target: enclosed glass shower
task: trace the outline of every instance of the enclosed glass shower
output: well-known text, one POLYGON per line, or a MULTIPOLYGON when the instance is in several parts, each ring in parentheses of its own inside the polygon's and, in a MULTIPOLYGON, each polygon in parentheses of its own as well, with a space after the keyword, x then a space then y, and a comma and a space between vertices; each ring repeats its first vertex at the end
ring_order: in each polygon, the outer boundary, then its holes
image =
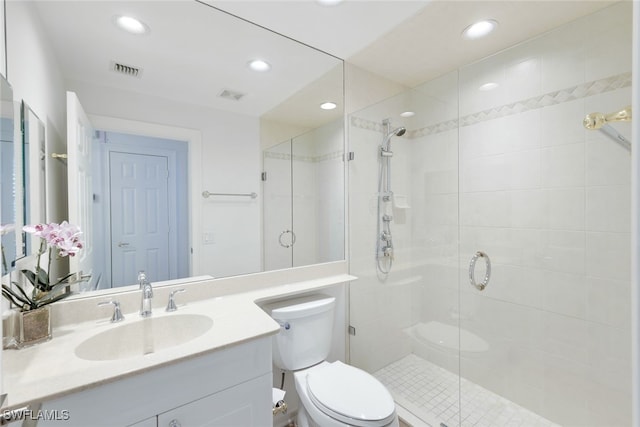
POLYGON ((336 189, 344 188, 343 145, 345 141, 342 118, 263 150, 263 229, 262 248, 263 270, 273 270, 333 261, 344 258, 344 197, 336 189))
MULTIPOLYGON (((614 113, 631 104, 631 3, 624 1, 488 58, 466 66, 349 116, 349 148, 356 156, 349 164, 350 271, 360 278, 350 286, 350 363, 376 375, 389 389, 398 403, 400 415, 415 425, 450 426, 627 426, 631 424, 630 299, 630 153, 601 131, 585 129, 583 119, 592 112, 614 113), (383 205, 393 231, 393 263, 385 262, 383 274, 377 266, 380 256, 380 200, 389 195, 383 205), (393 194, 381 194, 379 171, 389 158, 393 194), (389 129, 406 128, 405 134, 392 136, 392 157, 381 155, 389 129)), ((609 126, 634 145, 630 123, 617 122, 609 126)))

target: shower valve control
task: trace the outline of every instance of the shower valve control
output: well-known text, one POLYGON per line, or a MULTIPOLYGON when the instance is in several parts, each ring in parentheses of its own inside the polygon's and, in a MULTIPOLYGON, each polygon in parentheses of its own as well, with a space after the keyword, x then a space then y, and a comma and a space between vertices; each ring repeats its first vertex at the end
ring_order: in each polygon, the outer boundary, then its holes
POLYGON ((386 257, 390 257, 392 260, 393 258, 393 247, 389 246, 385 246, 383 249, 383 255, 386 257))

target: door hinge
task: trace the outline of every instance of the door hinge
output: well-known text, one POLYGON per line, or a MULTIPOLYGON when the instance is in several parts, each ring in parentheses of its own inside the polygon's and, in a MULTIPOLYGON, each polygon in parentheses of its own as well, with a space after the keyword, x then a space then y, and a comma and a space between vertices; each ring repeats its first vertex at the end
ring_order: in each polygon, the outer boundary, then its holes
POLYGON ((267 173, 266 171, 261 173, 261 181, 267 181, 267 173))
POLYGON ((356 334, 356 328, 351 325, 349 325, 348 330, 349 335, 355 336, 356 334))
POLYGON ((355 158, 355 153, 353 152, 348 152, 346 157, 347 161, 353 161, 355 158))

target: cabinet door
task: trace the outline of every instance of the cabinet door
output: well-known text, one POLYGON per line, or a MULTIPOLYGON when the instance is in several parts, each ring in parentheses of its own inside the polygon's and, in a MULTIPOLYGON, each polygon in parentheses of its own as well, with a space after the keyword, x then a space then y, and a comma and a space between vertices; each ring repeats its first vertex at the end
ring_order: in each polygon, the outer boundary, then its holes
POLYGON ((157 427, 157 418, 158 417, 154 416, 136 423, 129 426, 127 427, 157 427))
POLYGON ((158 416, 158 427, 212 427, 223 426, 227 427, 266 426, 272 424, 271 399, 272 376, 268 374, 262 376, 174 409, 158 416))

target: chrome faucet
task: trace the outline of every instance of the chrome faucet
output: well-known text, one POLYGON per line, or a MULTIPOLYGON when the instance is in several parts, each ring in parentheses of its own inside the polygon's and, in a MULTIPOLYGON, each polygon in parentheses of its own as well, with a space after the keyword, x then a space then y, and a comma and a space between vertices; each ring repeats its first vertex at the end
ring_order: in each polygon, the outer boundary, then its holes
POLYGON ((139 287, 142 291, 142 295, 140 311, 140 317, 147 317, 151 316, 152 312, 152 305, 153 291, 151 283, 147 279, 146 275, 144 271, 140 271, 138 275, 138 279, 139 287))

